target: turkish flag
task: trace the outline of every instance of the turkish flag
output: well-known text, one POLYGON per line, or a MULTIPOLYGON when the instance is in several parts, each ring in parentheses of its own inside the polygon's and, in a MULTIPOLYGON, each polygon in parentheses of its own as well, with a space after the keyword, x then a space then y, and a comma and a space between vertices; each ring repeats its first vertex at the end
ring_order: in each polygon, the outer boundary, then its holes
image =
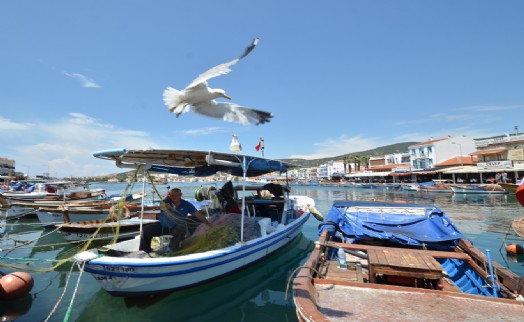
POLYGON ((260 140, 259 143, 256 145, 255 150, 258 151, 259 151, 262 145, 262 143, 260 140))

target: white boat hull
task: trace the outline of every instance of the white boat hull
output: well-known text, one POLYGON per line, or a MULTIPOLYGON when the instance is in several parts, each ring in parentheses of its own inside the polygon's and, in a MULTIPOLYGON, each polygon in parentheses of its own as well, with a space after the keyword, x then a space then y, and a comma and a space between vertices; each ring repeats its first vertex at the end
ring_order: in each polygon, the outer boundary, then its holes
POLYGON ((451 186, 453 193, 458 194, 507 194, 508 192, 504 190, 494 190, 484 189, 476 188, 478 189, 460 187, 456 186, 451 186))
MULTIPOLYGON (((47 226, 52 226, 58 224, 64 224, 64 218, 62 212, 52 212, 36 211, 37 216, 42 225, 47 226)), ((108 210, 104 212, 94 213, 69 213, 69 222, 77 222, 95 220, 102 220, 108 218, 110 215, 108 210)))
MULTIPOLYGON (((175 257, 145 258, 137 258, 104 256, 89 260, 85 264, 85 271, 91 273, 106 291, 113 295, 119 296, 140 295, 170 291, 203 283, 238 270, 266 257, 287 244, 295 237, 301 233, 301 228, 311 214, 307 212, 299 218, 287 225, 265 236, 222 249, 175 257)), ((77 255, 75 259, 81 261, 93 256, 97 256, 92 250, 77 255)), ((122 243, 135 244, 136 250, 140 239, 136 238, 122 243)))
POLYGON ((116 234, 118 236, 118 240, 130 239, 140 234, 140 220, 144 224, 148 224, 156 222, 158 220, 146 219, 141 220, 139 219, 126 219, 119 222, 111 222, 96 224, 73 223, 71 224, 61 225, 58 231, 64 239, 70 242, 76 242, 92 240, 95 241, 106 241, 113 240, 116 234), (118 226, 118 235, 116 232, 118 226))

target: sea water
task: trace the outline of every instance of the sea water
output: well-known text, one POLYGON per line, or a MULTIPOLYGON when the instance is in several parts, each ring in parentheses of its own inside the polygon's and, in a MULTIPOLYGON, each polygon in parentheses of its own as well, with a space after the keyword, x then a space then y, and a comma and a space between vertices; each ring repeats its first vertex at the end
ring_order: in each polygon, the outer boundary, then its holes
MULTIPOLYGON (((57 232, 39 227, 37 219, 25 219, 3 225, 0 240, 1 255, 0 263, 15 263, 19 266, 15 269, 3 266, 0 270, 4 272, 27 271, 34 277, 35 284, 30 294, 21 301, 0 303, 0 316, 23 321, 41 321, 46 319, 57 304, 56 310, 49 321, 63 321, 67 311, 71 307, 69 321, 225 321, 297 321, 291 294, 285 295, 290 277, 297 267, 304 264, 318 237, 318 222, 312 215, 303 228, 303 234, 289 245, 269 258, 246 269, 207 284, 158 296, 134 298, 113 297, 103 290, 95 279, 88 273, 80 274, 75 266, 71 272, 71 263, 53 268, 55 259, 73 256, 80 249, 66 242, 57 232), (8 249, 15 244, 20 247, 22 241, 34 241, 13 251, 8 249), (64 299, 57 305, 62 295, 64 299), (39 271, 29 271, 35 268, 39 271)), ((334 200, 371 200, 429 204, 439 207, 452 219, 457 228, 481 250, 490 249, 492 258, 520 275, 524 275, 524 266, 515 259, 506 257, 504 245, 512 243, 524 244, 524 240, 511 233, 511 223, 513 219, 524 215, 524 210, 513 195, 463 195, 433 194, 416 192, 364 189, 342 187, 292 186, 291 193, 307 195, 316 201, 316 208, 326 216, 334 200)), ((182 189, 184 198, 192 198, 200 183, 169 183, 170 188, 177 186, 182 189)), ((92 188, 104 188, 108 194, 124 192, 127 185, 123 183, 109 184, 93 184, 92 188)), ((161 194, 167 193, 167 185, 160 185, 156 187, 161 194)), ((151 197, 152 185, 145 185, 145 191, 151 197)), ((132 192, 141 192, 142 186, 134 186, 132 192)))

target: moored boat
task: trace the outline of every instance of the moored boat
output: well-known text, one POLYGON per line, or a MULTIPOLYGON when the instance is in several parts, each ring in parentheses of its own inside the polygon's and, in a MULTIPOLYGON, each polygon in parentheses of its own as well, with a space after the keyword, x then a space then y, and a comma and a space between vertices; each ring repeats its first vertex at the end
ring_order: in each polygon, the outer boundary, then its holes
POLYGON ((293 293, 298 319, 302 321, 371 321, 375 320, 412 321, 488 320, 520 321, 524 315, 524 279, 490 259, 489 250, 484 254, 463 236, 444 213, 436 207, 404 204, 336 201, 319 231, 320 238, 305 265, 301 266, 293 283, 293 293))
MULTIPOLYGON (((201 226, 184 242, 181 250, 177 252, 166 252, 162 242, 157 246, 153 257, 139 250, 139 238, 108 245, 101 251, 93 249, 75 255, 76 260, 84 262, 85 271, 91 273, 104 289, 113 295, 125 296, 150 294, 171 291, 204 283, 231 273, 266 258, 289 243, 301 233, 301 228, 310 216, 309 207, 300 208, 289 200, 289 188, 276 184, 258 185, 238 184, 231 189, 233 183, 229 182, 216 194, 212 194, 213 202, 217 207, 209 210, 207 219, 214 226, 208 230, 201 226), (224 243, 213 245, 207 241, 202 247, 198 248, 199 240, 215 235, 227 237, 224 243), (231 203, 238 205, 241 213, 232 213, 229 207, 231 203), (272 196, 267 198, 261 190, 268 190, 272 196)), ((199 151, 153 150, 118 150, 96 153, 95 156, 104 159, 115 160, 118 166, 138 168, 151 171, 184 175, 207 176, 220 171, 245 178, 277 171, 284 172, 293 166, 280 161, 242 155, 199 151)))
POLYGON ((112 217, 111 216, 109 209, 101 209, 89 207, 82 207, 68 208, 60 206, 61 207, 43 208, 38 208, 36 212, 39 222, 45 227, 49 227, 66 222, 76 222, 96 220, 104 220, 112 217))
POLYGON ((507 194, 508 192, 498 184, 450 184, 450 187, 454 194, 460 194, 507 194))
POLYGON ((145 225, 157 222, 157 219, 147 219, 129 218, 116 221, 99 220, 83 222, 69 223, 58 225, 58 231, 65 240, 72 242, 87 241, 91 240, 99 242, 103 241, 120 240, 131 239, 138 235, 140 232, 141 225, 145 225))
POLYGON ((35 211, 40 207, 47 207, 59 205, 67 205, 68 203, 79 202, 77 203, 88 201, 88 203, 99 202, 97 199, 105 196, 105 189, 89 189, 88 185, 79 185, 84 190, 78 191, 69 191, 79 186, 72 183, 66 182, 58 182, 56 183, 39 183, 35 185, 36 189, 35 191, 24 193, 17 192, 0 195, 0 201, 4 200, 8 204, 5 205, 7 217, 10 220, 35 215, 35 211))
POLYGON ((446 183, 442 183, 431 181, 432 182, 427 182, 417 185, 417 190, 421 192, 436 193, 451 193, 453 192, 450 185, 446 183))

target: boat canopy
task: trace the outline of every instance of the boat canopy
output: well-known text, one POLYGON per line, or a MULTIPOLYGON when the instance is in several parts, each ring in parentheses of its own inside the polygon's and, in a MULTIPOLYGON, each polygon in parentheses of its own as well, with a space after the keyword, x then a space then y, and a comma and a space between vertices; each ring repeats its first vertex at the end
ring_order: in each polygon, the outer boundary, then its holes
POLYGON ((189 176, 203 177, 213 175, 218 172, 228 173, 237 176, 243 176, 245 167, 247 177, 259 176, 265 174, 278 171, 284 174, 290 168, 297 166, 280 161, 244 155, 206 151, 170 150, 159 149, 137 150, 117 149, 119 150, 107 150, 94 153, 94 157, 115 161, 117 166, 123 168, 133 168, 142 167, 147 168, 151 171, 189 176))
POLYGON ((453 224, 443 211, 433 206, 427 206, 407 204, 349 201, 335 201, 324 223, 319 226, 319 235, 325 230, 333 231, 340 231, 346 239, 353 239, 352 243, 357 243, 361 240, 375 239, 407 246, 422 247, 429 249, 448 250, 453 248, 463 236, 453 224))

